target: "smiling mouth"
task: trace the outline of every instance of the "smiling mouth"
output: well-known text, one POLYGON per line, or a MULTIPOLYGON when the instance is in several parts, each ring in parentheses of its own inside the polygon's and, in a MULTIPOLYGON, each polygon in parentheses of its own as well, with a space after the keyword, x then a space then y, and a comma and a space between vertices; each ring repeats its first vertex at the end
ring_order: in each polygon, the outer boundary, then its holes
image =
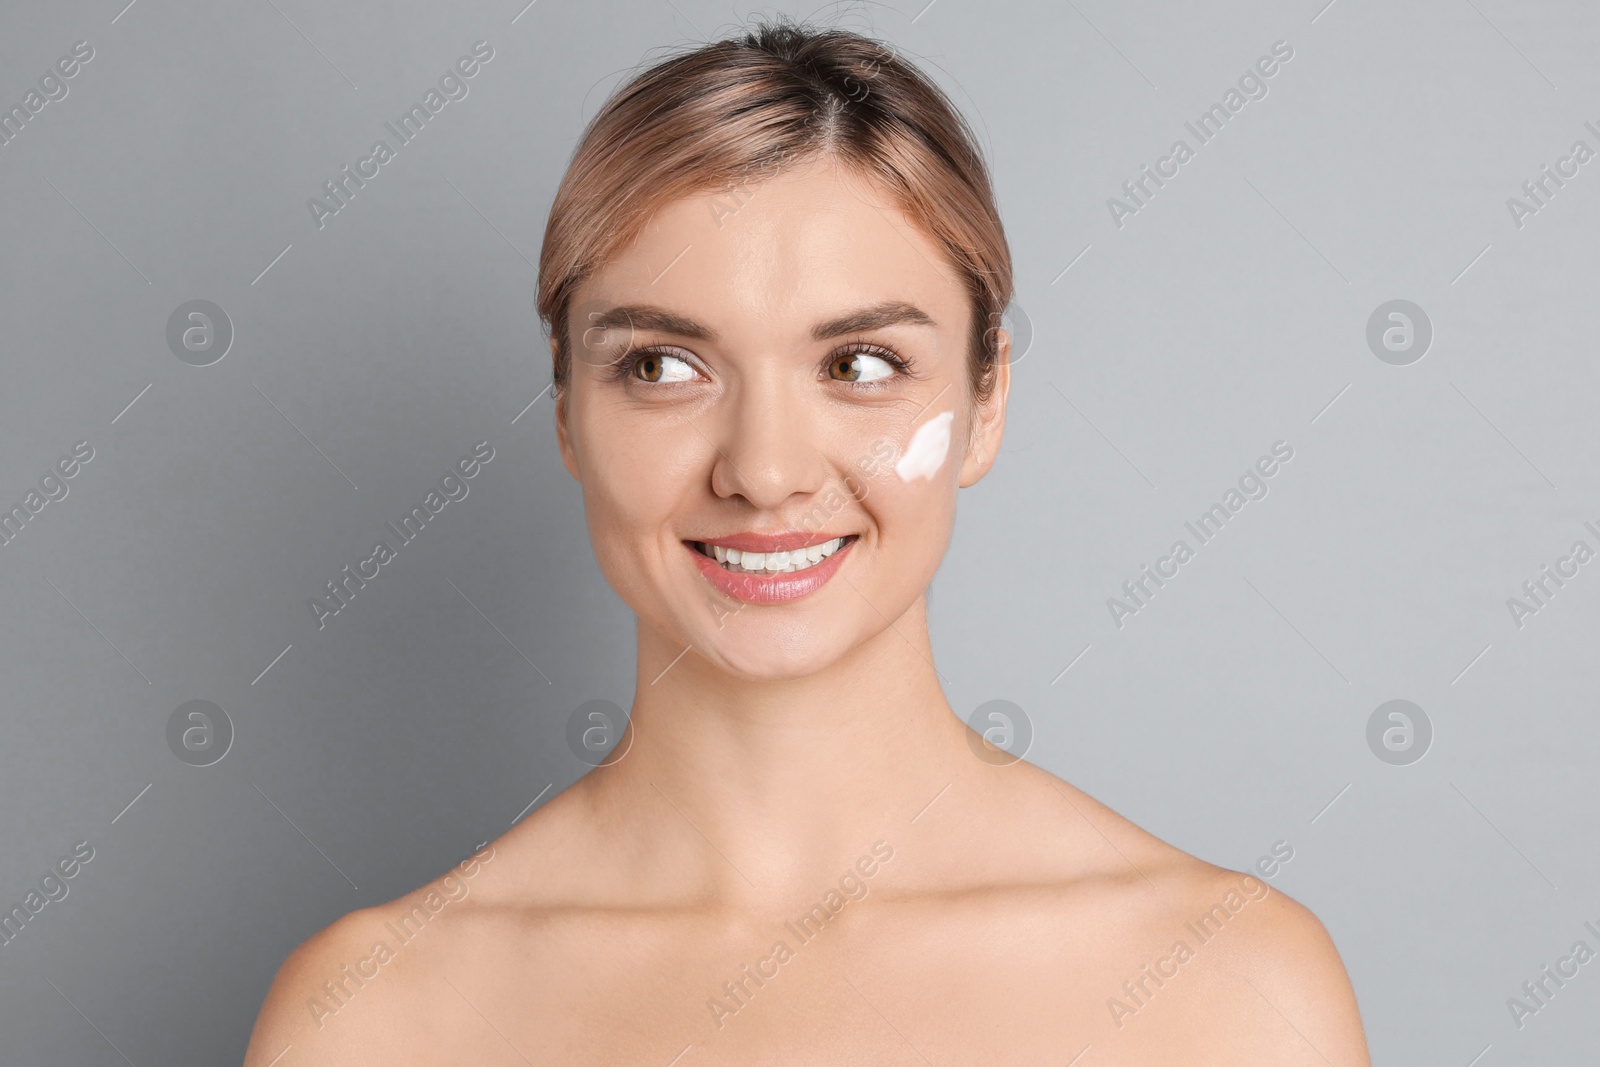
POLYGON ((713 560, 729 573, 763 575, 776 575, 802 572, 820 564, 845 546, 857 539, 859 535, 853 534, 789 551, 752 552, 694 541, 687 542, 692 549, 713 560))

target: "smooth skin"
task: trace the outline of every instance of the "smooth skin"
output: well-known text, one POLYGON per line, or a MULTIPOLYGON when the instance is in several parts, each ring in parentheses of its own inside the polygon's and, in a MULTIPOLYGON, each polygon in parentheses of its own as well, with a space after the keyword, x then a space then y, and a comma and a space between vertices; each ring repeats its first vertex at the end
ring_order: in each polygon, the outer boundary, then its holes
POLYGON ((1369 1065, 1354 993, 1334 946, 1314 914, 1267 883, 1208 864, 1164 843, 1054 775, 987 750, 950 707, 932 662, 924 594, 948 545, 958 490, 982 479, 1000 450, 1009 378, 1004 362, 991 400, 975 405, 967 378, 969 298, 936 244, 873 185, 824 156, 730 195, 691 197, 662 209, 639 239, 581 285, 571 325, 578 353, 557 413, 562 460, 581 486, 594 550, 607 579, 638 617, 637 686, 625 756, 588 774, 484 849, 472 870, 343 918, 301 945, 280 968, 255 1027, 246 1066, 461 1064, 822 1065, 862 1064, 1369 1065), (799 528, 860 536, 832 581, 798 601, 740 606, 700 575, 684 541, 799 528), (953 411, 950 454, 932 477, 904 481, 881 456, 901 454, 920 424, 953 411), (819 339, 817 326, 883 305, 919 308, 930 321, 881 323, 819 339), (618 344, 657 351, 631 367, 615 362, 618 344), (634 308, 624 328, 594 326, 619 305, 634 308), (1213 934, 1202 941, 1189 926, 1216 905, 1213 934), (407 912, 420 932, 401 944, 392 922, 407 912), (860 347, 886 349, 911 364, 905 371, 860 347), (823 921, 800 937, 794 924, 816 908, 823 921), (648 304, 678 318, 659 322, 637 312, 648 304))

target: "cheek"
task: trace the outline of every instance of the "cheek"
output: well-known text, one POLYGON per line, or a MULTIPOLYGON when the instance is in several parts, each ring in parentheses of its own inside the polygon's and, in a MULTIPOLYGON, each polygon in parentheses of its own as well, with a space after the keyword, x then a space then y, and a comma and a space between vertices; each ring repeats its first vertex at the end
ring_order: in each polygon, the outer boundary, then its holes
POLYGON ((951 469, 951 445, 939 425, 949 426, 949 418, 943 418, 918 441, 914 431, 903 435, 894 457, 877 466, 863 503, 885 544, 893 547, 899 559, 909 564, 914 560, 921 561, 909 570, 924 570, 923 564, 934 567, 943 554, 954 519, 957 489, 955 478, 947 476, 951 469))
POLYGON ((643 541, 657 541, 697 479, 705 478, 704 459, 695 441, 685 438, 694 431, 680 427, 631 428, 624 419, 589 422, 577 443, 585 509, 596 553, 609 571, 613 562, 625 569, 637 565, 643 541))
POLYGON ((845 468, 847 485, 873 516, 877 525, 886 529, 942 521, 946 515, 953 515, 956 485, 953 475, 954 411, 943 411, 891 426, 880 423, 865 437, 865 427, 855 435, 862 439, 853 454, 858 457, 853 467, 845 468))
POLYGON ((954 413, 946 410, 921 423, 904 446, 902 455, 893 468, 901 481, 911 483, 926 479, 932 481, 944 466, 949 454, 951 442, 951 429, 954 413))
POLYGON ((919 558, 924 547, 935 554, 942 554, 945 536, 954 520, 956 491, 951 480, 941 478, 905 480, 891 473, 876 486, 867 504, 887 540, 916 543, 919 558))

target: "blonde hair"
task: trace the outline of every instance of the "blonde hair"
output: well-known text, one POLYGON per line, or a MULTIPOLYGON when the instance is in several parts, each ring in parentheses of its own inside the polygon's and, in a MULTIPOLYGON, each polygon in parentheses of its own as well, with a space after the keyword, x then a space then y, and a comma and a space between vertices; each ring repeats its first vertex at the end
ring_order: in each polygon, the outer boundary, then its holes
POLYGON ((738 37, 707 44, 650 66, 620 87, 585 128, 553 201, 540 254, 536 310, 557 341, 553 362, 554 396, 563 394, 572 365, 568 321, 571 299, 579 284, 634 238, 655 211, 670 202, 773 174, 779 167, 829 155, 887 190, 945 251, 972 298, 970 378, 974 400, 983 401, 993 388, 998 349, 994 332, 1014 293, 1010 254, 986 167, 969 126, 938 85, 882 43, 848 30, 806 28, 780 17, 738 37))

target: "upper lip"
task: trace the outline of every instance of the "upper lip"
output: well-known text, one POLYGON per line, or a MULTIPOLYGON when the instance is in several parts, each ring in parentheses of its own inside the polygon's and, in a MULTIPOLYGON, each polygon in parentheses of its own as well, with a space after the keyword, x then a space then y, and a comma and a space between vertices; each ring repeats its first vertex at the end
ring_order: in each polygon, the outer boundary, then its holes
POLYGON ((789 551, 826 543, 837 538, 852 536, 848 534, 834 534, 810 533, 802 531, 789 531, 778 533, 763 533, 748 531, 712 538, 699 538, 698 543, 708 546, 715 546, 747 552, 767 553, 789 551))

